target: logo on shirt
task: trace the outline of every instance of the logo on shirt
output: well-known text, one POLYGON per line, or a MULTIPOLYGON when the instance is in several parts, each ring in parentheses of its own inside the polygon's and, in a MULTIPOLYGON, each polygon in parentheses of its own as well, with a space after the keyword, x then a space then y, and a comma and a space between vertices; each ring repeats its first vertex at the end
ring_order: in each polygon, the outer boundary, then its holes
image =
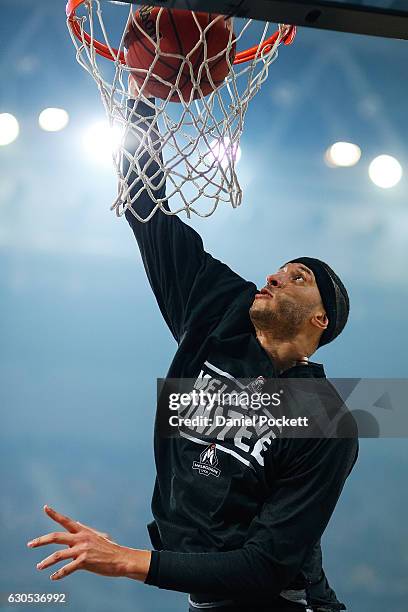
POLYGON ((193 469, 197 469, 201 475, 207 476, 212 475, 218 477, 221 471, 216 467, 218 463, 218 459, 216 451, 216 445, 212 442, 200 455, 200 461, 193 461, 192 465, 193 469))

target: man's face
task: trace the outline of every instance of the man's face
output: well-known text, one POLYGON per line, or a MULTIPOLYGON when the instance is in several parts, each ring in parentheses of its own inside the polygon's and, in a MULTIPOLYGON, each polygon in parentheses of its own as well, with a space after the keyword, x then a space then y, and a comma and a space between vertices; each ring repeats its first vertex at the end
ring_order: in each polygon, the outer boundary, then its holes
POLYGON ((297 263, 289 263, 279 269, 277 273, 267 276, 267 284, 256 296, 250 310, 250 317, 255 327, 263 331, 272 331, 275 338, 283 340, 290 340, 311 321, 314 313, 324 312, 320 294, 313 272, 303 264, 297 263))

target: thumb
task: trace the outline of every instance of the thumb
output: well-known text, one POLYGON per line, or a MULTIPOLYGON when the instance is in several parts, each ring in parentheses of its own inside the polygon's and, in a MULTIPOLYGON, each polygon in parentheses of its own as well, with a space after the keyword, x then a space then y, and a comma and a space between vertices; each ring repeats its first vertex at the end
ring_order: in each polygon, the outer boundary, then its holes
POLYGON ((106 532, 102 532, 98 530, 92 528, 84 524, 79 521, 76 521, 78 525, 79 525, 83 528, 97 534, 98 535, 105 538, 110 540, 110 534, 106 532))

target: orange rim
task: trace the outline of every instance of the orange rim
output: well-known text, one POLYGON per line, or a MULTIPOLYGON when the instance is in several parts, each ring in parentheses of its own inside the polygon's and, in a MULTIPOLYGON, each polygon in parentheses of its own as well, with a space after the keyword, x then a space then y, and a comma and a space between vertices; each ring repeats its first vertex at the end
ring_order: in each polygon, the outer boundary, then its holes
MULTIPOLYGON (((87 32, 83 31, 83 37, 80 26, 76 17, 76 9, 87 0, 68 0, 66 7, 66 12, 71 29, 77 38, 81 41, 84 39, 89 48, 92 44, 97 53, 109 60, 115 61, 117 57, 122 64, 126 64, 124 52, 113 48, 112 53, 108 46, 92 38, 87 32)), ((268 53, 276 42, 280 35, 280 31, 278 29, 274 34, 263 42, 262 45, 257 45, 246 50, 236 54, 234 65, 238 65, 253 60, 264 53, 268 53)), ((296 35, 296 25, 284 26, 288 29, 283 36, 281 42, 286 45, 292 44, 296 35)))

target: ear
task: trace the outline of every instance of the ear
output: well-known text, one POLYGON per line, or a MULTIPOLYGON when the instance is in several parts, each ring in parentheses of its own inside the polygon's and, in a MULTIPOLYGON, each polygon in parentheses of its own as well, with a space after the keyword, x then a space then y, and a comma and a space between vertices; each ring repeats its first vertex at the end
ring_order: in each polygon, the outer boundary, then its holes
POLYGON ((324 311, 320 311, 316 313, 315 313, 312 318, 311 323, 323 332, 328 327, 329 321, 327 316, 325 312, 324 311))

